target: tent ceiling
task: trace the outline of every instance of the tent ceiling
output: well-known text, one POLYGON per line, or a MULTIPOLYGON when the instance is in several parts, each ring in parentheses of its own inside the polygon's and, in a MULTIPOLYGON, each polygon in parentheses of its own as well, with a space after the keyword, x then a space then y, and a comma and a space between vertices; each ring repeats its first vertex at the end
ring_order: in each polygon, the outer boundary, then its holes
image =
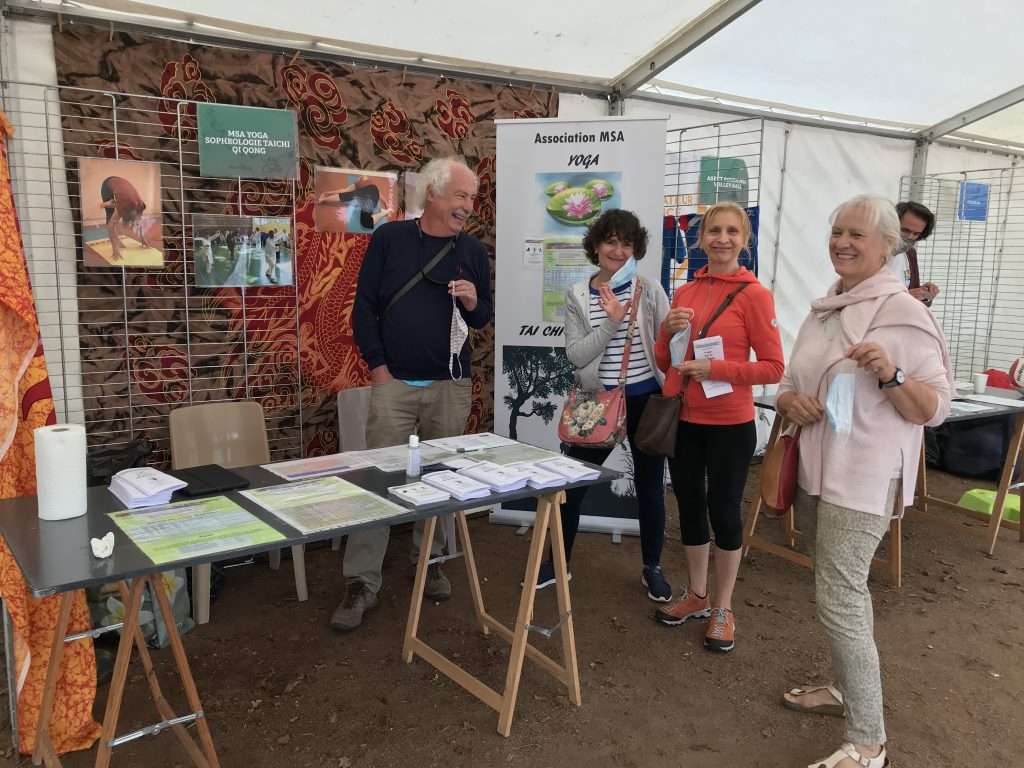
POLYGON ((1024 5, 1018 0, 975 0, 968 5, 956 0, 830 0, 787 0, 783 2, 762 2, 660 75, 658 80, 823 112, 860 116, 876 123, 893 122, 919 126, 932 125, 1024 83, 1024 47, 1009 40, 998 44, 996 30, 1024 29, 1024 5))
MULTIPOLYGON (((535 79, 609 94, 627 71, 650 60, 657 49, 672 50, 672 41, 692 33, 712 14, 740 6, 744 13, 657 75, 659 93, 675 91, 779 114, 809 114, 913 132, 936 124, 1024 84, 1024 46, 1002 34, 1024 30, 1024 2, 1016 0, 840 0, 646 0, 625 7, 609 0, 593 0, 584 7, 541 0, 482 0, 460 7, 424 0, 346 0, 340 3, 218 0, 7 0, 6 6, 130 21, 133 13, 138 23, 194 35, 256 40, 279 46, 430 68, 522 80, 535 79)), ((1010 142, 1024 142, 1024 115, 1019 104, 960 128, 960 134, 1010 142)))
POLYGON ((628 15, 621 6, 599 0, 581 6, 544 0, 518 0, 514 3, 485 0, 459 5, 445 4, 432 0, 349 0, 333 3, 304 0, 283 4, 278 0, 154 0, 145 4, 126 0, 83 0, 78 6, 166 15, 194 21, 196 32, 213 31, 210 27, 237 29, 244 26, 308 44, 314 39, 327 51, 337 49, 430 63, 449 63, 478 70, 554 74, 560 79, 578 79, 588 83, 605 85, 672 35, 717 4, 719 0, 644 0, 629 7, 628 15))

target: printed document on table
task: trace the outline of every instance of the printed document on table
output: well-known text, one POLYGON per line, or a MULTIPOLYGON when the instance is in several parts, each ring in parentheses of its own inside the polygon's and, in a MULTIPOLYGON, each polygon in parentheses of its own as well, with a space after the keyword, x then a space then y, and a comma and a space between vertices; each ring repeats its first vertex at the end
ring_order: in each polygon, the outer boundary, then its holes
POLYGON ((600 474, 598 470, 592 469, 584 464, 569 458, 560 456, 554 459, 543 461, 538 464, 541 469, 561 475, 569 481, 572 482, 597 478, 600 474))
POLYGON ((998 406, 1017 408, 1024 408, 1024 400, 1018 400, 989 395, 968 394, 959 397, 958 400, 968 400, 973 402, 982 403, 998 406))
POLYGON ((994 406, 983 405, 961 400, 953 400, 951 403, 951 412, 955 414, 962 414, 975 413, 995 410, 994 406))
POLYGON ((390 493, 407 502, 417 506, 442 502, 446 501, 450 498, 449 494, 422 482, 408 484, 392 487, 388 489, 390 493))
MULTIPOLYGON (((407 465, 408 457, 408 447, 404 445, 390 447, 349 452, 348 455, 376 467, 385 472, 405 471, 407 465)), ((455 451, 448 451, 421 443, 421 466, 438 463, 455 455, 455 451)))
MULTIPOLYGON (((724 360, 724 347, 721 335, 693 340, 694 360, 724 360)), ((709 399, 730 393, 734 390, 728 382, 708 380, 701 382, 705 396, 709 399)))
POLYGON ((512 444, 473 452, 467 455, 475 461, 487 461, 500 465, 522 462, 534 463, 543 460, 558 458, 561 454, 523 443, 514 443, 512 444))
POLYGON ((504 446, 519 444, 515 440, 488 432, 475 434, 463 435, 442 438, 438 438, 424 441, 424 444, 454 453, 462 453, 482 450, 504 446))
POLYGON ((223 495, 201 499, 178 502, 140 510, 109 513, 111 519, 154 564, 158 565, 203 555, 209 555, 282 540, 286 537, 223 495))
POLYGON ((564 485, 567 482, 565 477, 556 473, 543 469, 539 465, 524 462, 505 465, 506 469, 526 472, 529 476, 527 482, 529 486, 538 489, 542 489, 564 485))
POLYGON ((311 457, 296 460, 260 465, 265 469, 284 479, 289 481, 336 474, 352 470, 372 466, 367 461, 348 453, 339 453, 331 455, 311 457))
POLYGON ((390 518, 408 511, 402 507, 338 477, 332 476, 240 492, 303 534, 338 528, 353 524, 390 518))

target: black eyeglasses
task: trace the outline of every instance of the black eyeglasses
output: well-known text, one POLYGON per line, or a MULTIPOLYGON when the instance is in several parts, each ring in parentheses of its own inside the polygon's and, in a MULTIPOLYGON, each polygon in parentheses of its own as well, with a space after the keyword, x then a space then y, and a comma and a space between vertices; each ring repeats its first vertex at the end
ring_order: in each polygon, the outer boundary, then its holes
MULTIPOLYGON (((462 273, 461 260, 456 247, 457 237, 453 237, 449 242, 442 247, 455 255, 455 265, 454 272, 446 269, 445 262, 449 261, 447 252, 433 267, 430 274, 426 271, 424 261, 424 237, 420 228, 420 248, 418 261, 423 278, 436 285, 446 287, 462 273)), ((419 219, 416 224, 419 230, 419 219)))

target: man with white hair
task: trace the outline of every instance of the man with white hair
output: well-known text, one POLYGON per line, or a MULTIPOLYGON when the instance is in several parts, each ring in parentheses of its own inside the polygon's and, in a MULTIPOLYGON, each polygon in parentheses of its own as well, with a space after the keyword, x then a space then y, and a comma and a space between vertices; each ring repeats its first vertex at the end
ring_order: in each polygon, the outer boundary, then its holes
MULTIPOLYGON (((404 444, 414 432, 423 440, 463 434, 473 398, 468 327, 483 328, 492 318, 489 260, 482 242, 462 231, 472 211, 479 181, 461 160, 447 158, 430 161, 421 172, 416 196, 424 211, 418 220, 387 222, 374 231, 361 267, 352 318, 355 341, 370 371, 372 390, 366 433, 368 449, 404 444)), ((343 567, 347 594, 330 619, 330 627, 344 632, 360 627, 364 613, 375 609, 390 529, 379 528, 348 535, 343 567)), ((435 601, 448 600, 452 586, 437 563, 429 566, 424 596, 435 601)), ((424 521, 414 526, 412 562, 418 561, 424 521)), ((444 537, 439 525, 430 549, 433 556, 440 556, 444 537)))

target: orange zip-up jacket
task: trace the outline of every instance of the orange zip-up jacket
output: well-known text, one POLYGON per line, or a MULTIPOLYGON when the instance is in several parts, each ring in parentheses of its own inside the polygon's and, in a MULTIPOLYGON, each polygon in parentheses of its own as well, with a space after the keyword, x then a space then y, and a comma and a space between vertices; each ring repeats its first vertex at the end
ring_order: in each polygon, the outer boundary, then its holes
MULTIPOLYGON (((742 283, 749 283, 709 328, 707 337, 722 336, 725 359, 711 361, 711 379, 732 384, 733 392, 709 399, 705 396, 701 383, 690 377, 686 383, 685 402, 680 415, 681 420, 699 424, 728 425, 744 423, 754 419, 752 386, 778 383, 784 372, 783 352, 773 298, 769 290, 760 284, 753 273, 742 266, 737 273, 709 275, 705 266, 697 272, 694 280, 681 286, 673 295, 672 308, 687 307, 693 310, 691 338, 685 359, 693 360, 692 342, 726 297, 742 283), (757 359, 751 362, 749 353, 752 348, 757 359)), ((679 390, 682 376, 671 365, 669 342, 672 335, 661 328, 655 347, 655 357, 658 366, 666 375, 662 394, 673 397, 679 390)))

